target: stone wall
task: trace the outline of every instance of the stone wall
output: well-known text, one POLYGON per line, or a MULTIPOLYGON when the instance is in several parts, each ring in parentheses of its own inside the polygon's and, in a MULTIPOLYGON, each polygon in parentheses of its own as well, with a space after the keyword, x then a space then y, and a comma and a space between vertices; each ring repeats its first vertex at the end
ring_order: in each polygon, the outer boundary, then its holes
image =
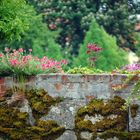
MULTIPOLYGON (((107 100, 112 98, 116 95, 121 97, 125 99, 129 96, 134 84, 138 79, 138 77, 133 77, 129 83, 125 82, 128 76, 129 75, 122 75, 118 74, 114 75, 112 74, 84 75, 78 74, 80 75, 64 74, 50 74, 48 75, 39 75, 35 77, 27 77, 26 80, 26 84, 27 88, 35 87, 40 88, 42 88, 46 90, 50 96, 55 97, 60 97, 64 98, 63 102, 60 103, 56 106, 52 106, 48 115, 46 116, 42 116, 41 120, 42 119, 47 120, 52 119, 57 121, 59 125, 64 125, 67 130, 58 140, 65 140, 66 136, 68 140, 75 140, 77 139, 75 135, 73 130, 75 126, 74 122, 74 118, 76 113, 79 108, 86 105, 90 101, 95 98, 100 99, 107 100)), ((129 114, 128 131, 140 131, 140 109, 139 107, 136 117, 132 118, 130 112, 129 114)), ((3 95, 6 90, 7 89, 15 84, 16 81, 11 77, 3 77, 1 78, 0 79, 0 95, 3 95)), ((90 135, 85 132, 82 133, 86 134, 83 136, 90 135)), ((136 103, 140 104, 139 102, 136 103)))

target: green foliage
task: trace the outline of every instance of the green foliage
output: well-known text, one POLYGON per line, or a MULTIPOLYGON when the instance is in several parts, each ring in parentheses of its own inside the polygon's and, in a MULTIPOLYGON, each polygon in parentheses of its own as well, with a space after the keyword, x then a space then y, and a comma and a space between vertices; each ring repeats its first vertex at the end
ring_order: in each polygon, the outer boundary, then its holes
POLYGON ((103 73, 103 71, 99 69, 91 68, 93 69, 86 67, 75 67, 73 68, 68 70, 67 73, 72 74, 90 74, 99 73, 103 73))
POLYGON ((44 17, 44 20, 47 24, 51 30, 55 30, 59 29, 59 27, 62 29, 59 35, 58 41, 62 46, 63 47, 71 47, 72 49, 72 54, 77 54, 79 48, 79 44, 83 42, 82 41, 91 23, 93 15, 95 16, 99 24, 103 26, 106 31, 110 34, 116 37, 118 47, 128 47, 134 50, 134 41, 132 36, 131 35, 134 31, 134 25, 136 21, 135 15, 133 18, 129 18, 136 14, 139 10, 140 4, 135 4, 133 0, 79 0, 47 0, 47 2, 44 0, 29 0, 29 2, 33 4, 36 8, 39 13, 43 13, 44 17))
POLYGON ((136 13, 138 6, 135 6, 139 4, 135 4, 133 0, 102 0, 100 6, 101 10, 98 11, 95 16, 99 24, 103 26, 107 32, 108 33, 116 37, 117 41, 117 43, 119 46, 120 47, 128 47, 133 50, 134 50, 134 40, 132 36, 132 35, 134 32, 134 26, 136 22, 136 17, 134 16, 136 13))
MULTIPOLYGON (((37 56, 42 57, 45 53, 45 47, 47 43, 47 29, 45 25, 45 24, 42 23, 42 19, 41 15, 36 15, 36 13, 34 9, 33 10, 31 18, 32 21, 30 23, 30 29, 22 36, 21 40, 17 41, 12 41, 10 45, 8 43, 8 47, 9 46, 14 49, 14 48, 18 48, 21 47, 25 49, 31 48, 33 50, 33 54, 37 56)), ((30 8, 32 8, 31 6, 30 8)))
POLYGON ((21 47, 27 50, 30 47, 33 51, 33 55, 35 55, 39 57, 46 55, 50 58, 50 57, 54 59, 58 60, 62 59, 60 46, 56 43, 55 42, 55 37, 56 37, 58 33, 57 32, 53 33, 49 31, 46 25, 42 21, 42 15, 37 15, 37 14, 34 8, 23 0, 18 1, 14 0, 8 2, 8 0, 2 0, 2 2, 1 2, 3 7, 0 7, 0 9, 2 17, 0 24, 4 25, 6 26, 0 26, 1 35, 0 40, 5 40, 0 42, 1 51, 4 47, 9 47, 14 49, 21 48, 21 47), (9 39, 9 38, 12 40, 8 41, 5 39, 9 39), (16 39, 18 38, 19 40, 16 39))
POLYGON ((27 6, 25 0, 1 0, 0 3, 0 36, 0 40, 12 40, 21 39, 21 37, 25 32, 29 30, 29 26, 31 21, 30 16, 31 18, 33 10, 28 4, 27 6))
POLYGON ((62 58, 61 52, 61 48, 55 41, 56 35, 57 37, 58 32, 51 32, 43 22, 42 24, 42 19, 41 15, 37 16, 35 14, 35 17, 32 22, 31 26, 29 30, 23 37, 19 42, 15 41, 12 44, 12 45, 14 49, 16 45, 17 49, 19 46, 26 49, 28 48, 32 48, 33 52, 33 55, 35 55, 39 57, 41 57, 45 55, 47 55, 47 57, 52 58, 56 60, 61 60, 62 58))
POLYGON ((48 30, 47 31, 47 49, 46 54, 48 58, 52 58, 56 60, 62 60, 61 47, 60 45, 55 42, 56 34, 57 36, 58 32, 52 32, 48 30))
POLYGON ((102 70, 112 70, 116 68, 116 67, 120 67, 126 64, 126 54, 121 48, 120 50, 116 44, 116 41, 114 37, 108 35, 103 28, 100 27, 95 20, 93 20, 89 30, 86 35, 83 43, 80 48, 78 57, 76 59, 74 62, 74 65, 78 66, 79 65, 86 66, 90 63, 86 60, 88 59, 88 55, 86 53, 86 47, 88 43, 90 43, 97 44, 100 48, 101 46, 102 50, 99 57, 98 57, 96 62, 95 63, 95 67, 102 70))
POLYGON ((134 44, 135 44, 136 53, 139 57, 140 55, 140 33, 135 33, 134 36, 134 40, 135 40, 134 44))
POLYGON ((47 24, 50 30, 56 30, 60 28, 61 28, 61 30, 58 39, 59 45, 60 43, 63 48, 67 47, 71 47, 72 54, 77 54, 79 46, 83 39, 87 29, 88 29, 91 19, 91 18, 96 11, 97 6, 96 1, 96 0, 72 0, 65 1, 63 0, 55 1, 57 0, 48 0, 46 3, 45 0, 44 0, 36 2, 36 0, 29 0, 29 2, 35 5, 36 9, 44 15, 44 20, 47 24))

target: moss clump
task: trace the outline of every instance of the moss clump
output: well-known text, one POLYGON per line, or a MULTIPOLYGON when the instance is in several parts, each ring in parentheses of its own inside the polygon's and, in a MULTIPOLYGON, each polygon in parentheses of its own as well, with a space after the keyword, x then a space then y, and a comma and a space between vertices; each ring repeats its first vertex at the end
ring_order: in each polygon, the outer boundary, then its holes
POLYGON ((32 90, 27 90, 25 93, 33 112, 35 118, 40 118, 42 115, 47 114, 48 114, 49 110, 50 110, 50 106, 55 104, 61 101, 61 100, 57 98, 55 99, 48 95, 48 94, 45 90, 41 89, 40 90, 34 89, 30 89, 32 90))
POLYGON ((120 114, 126 114, 126 111, 123 111, 122 108, 123 104, 124 106, 125 100, 120 97, 116 96, 114 98, 109 100, 108 102, 104 103, 104 101, 102 100, 94 100, 92 101, 87 105, 79 109, 77 113, 78 116, 84 116, 86 114, 94 116, 95 114, 99 114, 103 116, 107 116, 111 114, 119 115, 120 114))
POLYGON ((104 103, 104 101, 102 100, 94 100, 92 101, 87 105, 79 109, 76 116, 75 117, 75 127, 80 131, 89 131, 94 133, 99 132, 103 132, 107 130, 111 130, 122 131, 126 129, 127 125, 127 111, 122 109, 123 104, 124 106, 125 100, 117 96, 113 97, 115 98, 109 100, 108 102, 104 103), (85 117, 86 115, 95 117, 96 115, 100 115, 104 117, 99 121, 98 121, 93 124, 91 121, 92 120, 85 120, 85 117))
POLYGON ((92 123, 92 122, 88 120, 89 121, 81 121, 77 122, 76 127, 79 129, 77 130, 86 131, 95 132, 95 128, 92 123))
MULTIPOLYGON (((61 126, 60 126, 54 121, 53 120, 47 121, 40 120, 38 115, 35 122, 35 123, 33 126, 28 123, 29 114, 25 112, 20 112, 20 109, 22 102, 20 99, 20 105, 18 104, 17 106, 9 104, 7 104, 7 100, 9 100, 9 98, 12 98, 12 94, 9 89, 9 91, 2 97, 0 97, 0 136, 7 139, 12 140, 23 140, 24 137, 24 140, 32 139, 33 140, 54 140, 62 134, 65 130, 65 128, 61 126)), ((51 97, 43 90, 29 90, 31 91, 26 91, 25 96, 26 97, 28 98, 32 109, 33 109, 34 113, 39 113, 43 115, 44 115, 49 111, 47 110, 51 105, 51 103, 56 103, 56 100, 51 97), (35 108, 34 105, 34 103, 36 103, 39 102, 40 106, 44 106, 40 108, 39 106, 35 108), (35 101, 36 98, 36 102, 35 101), (45 105, 46 103, 46 107, 45 105)))
POLYGON ((106 140, 110 138, 116 137, 120 140, 140 140, 140 133, 138 132, 128 132, 114 131, 110 130, 108 131, 107 131, 99 135, 100 138, 106 140))
POLYGON ((105 131, 109 129, 120 130, 125 130, 127 125, 126 116, 127 116, 127 112, 124 110, 122 110, 122 106, 124 105, 125 101, 121 98, 117 96, 114 97, 114 98, 105 103, 104 102, 103 100, 95 100, 91 101, 88 105, 83 107, 79 109, 75 118, 75 124, 76 128, 80 130, 85 129, 83 130, 87 129, 87 130, 95 132, 96 131, 105 131), (93 116, 93 117, 98 114, 104 117, 103 118, 102 120, 97 122, 94 124, 93 125, 90 121, 90 125, 85 125, 88 123, 84 120, 84 119, 86 115, 93 116), (107 116, 112 115, 117 116, 114 118, 110 118, 107 116), (90 129, 89 127, 90 126, 90 129))
MULTIPOLYGON (((127 111, 122 109, 125 103, 125 100, 117 96, 113 97, 115 98, 109 100, 106 102, 105 102, 102 100, 94 100, 92 101, 87 105, 79 109, 76 116, 75 117, 75 126, 77 130, 76 133, 78 140, 83 140, 81 137, 80 133, 83 131, 88 131, 92 133, 94 138, 92 139, 96 139, 98 137, 101 139, 105 140, 116 137, 120 140, 140 140, 140 133, 138 132, 127 132, 125 131, 127 127, 127 115, 128 117, 127 111), (93 123, 91 119, 85 119, 88 114, 89 118, 98 116, 99 115, 103 117, 102 119, 93 123), (112 116, 113 114, 114 116, 114 117, 112 116), (100 132, 102 133, 97 133, 100 132)), ((134 118, 138 109, 138 105, 135 105, 131 106, 131 113, 134 118)))
POLYGON ((135 104, 134 104, 130 106, 131 117, 134 118, 136 117, 138 109, 139 109, 139 105, 135 104))

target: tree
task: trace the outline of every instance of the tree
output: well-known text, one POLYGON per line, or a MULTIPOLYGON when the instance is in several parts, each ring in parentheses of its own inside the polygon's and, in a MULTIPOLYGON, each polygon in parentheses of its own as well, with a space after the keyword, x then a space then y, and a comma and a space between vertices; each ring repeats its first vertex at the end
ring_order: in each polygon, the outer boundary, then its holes
POLYGON ((20 1, 15 0, 9 1, 11 0, 2 0, 1 3, 3 5, 0 5, 0 10, 2 17, 0 20, 0 25, 4 26, 0 26, 1 32, 0 36, 0 40, 4 39, 0 43, 1 50, 5 47, 9 47, 12 49, 21 47, 25 49, 29 49, 30 47, 33 51, 33 54, 42 57, 43 55, 47 55, 49 57, 60 60, 62 58, 61 54, 61 50, 60 46, 56 43, 54 38, 56 37, 58 33, 52 33, 42 21, 42 15, 37 15, 37 14, 34 8, 23 0, 18 0, 20 1), (53 55, 51 52, 57 53, 57 55, 53 55))
POLYGON ((45 4, 45 0, 39 1, 38 0, 38 4, 35 0, 29 0, 29 2, 33 3, 42 14, 43 12, 44 18, 44 22, 46 22, 50 30, 56 30, 60 28, 62 28, 61 29, 57 42, 64 48, 66 47, 72 50, 72 54, 77 54, 79 48, 79 44, 81 43, 88 28, 91 20, 91 18, 96 11, 97 7, 96 0, 66 0, 68 1, 60 0, 48 0, 45 4))
POLYGON ((20 39, 23 34, 27 31, 28 31, 30 23, 31 22, 30 17, 32 14, 32 8, 28 9, 29 7, 24 0, 1 0, 0 3, 0 40, 11 40, 20 39))
POLYGON ((28 0, 33 3, 38 11, 44 14, 44 20, 47 24, 50 29, 53 30, 57 30, 60 26, 61 30, 60 34, 58 38, 58 43, 62 45, 63 49, 65 47, 71 47, 72 49, 72 54, 77 54, 80 44, 85 36, 85 34, 89 27, 93 16, 95 16, 99 24, 104 27, 105 30, 110 34, 116 37, 118 46, 121 47, 128 47, 134 50, 133 45, 134 47, 134 41, 132 36, 131 35, 134 31, 134 25, 136 22, 135 16, 133 16, 135 18, 130 18, 131 16, 137 14, 139 10, 140 4, 136 4, 133 0, 75 0, 66 0, 68 1, 60 0, 47 0, 47 2, 44 0, 39 0, 38 2, 35 0, 28 0))
POLYGON ((128 47, 133 50, 135 50, 134 45, 134 40, 132 36, 132 35, 134 32, 134 26, 136 22, 136 18, 135 16, 137 9, 137 7, 133 0, 102 0, 100 7, 100 9, 97 13, 96 16, 96 18, 99 24, 103 26, 108 33, 116 37, 117 41, 117 43, 119 46, 120 47, 128 47))
POLYGON ((56 32, 52 32, 48 30, 46 31, 48 31, 47 34, 48 38, 47 39, 47 48, 46 55, 50 58, 52 58, 56 60, 62 60, 62 56, 63 56, 61 53, 61 46, 55 42, 56 34, 59 34, 56 32))
POLYGON ((107 34, 105 30, 96 23, 95 18, 92 22, 90 27, 86 35, 83 43, 80 47, 79 54, 74 63, 74 65, 78 66, 80 65, 84 66, 88 66, 89 65, 89 61, 87 61, 88 57, 88 55, 86 53, 86 47, 88 43, 93 43, 102 48, 102 50, 99 56, 99 59, 98 57, 96 62, 95 60, 95 67, 104 70, 112 70, 116 68, 116 67, 120 67, 127 63, 126 58, 126 53, 121 49, 117 46, 115 38, 107 34))

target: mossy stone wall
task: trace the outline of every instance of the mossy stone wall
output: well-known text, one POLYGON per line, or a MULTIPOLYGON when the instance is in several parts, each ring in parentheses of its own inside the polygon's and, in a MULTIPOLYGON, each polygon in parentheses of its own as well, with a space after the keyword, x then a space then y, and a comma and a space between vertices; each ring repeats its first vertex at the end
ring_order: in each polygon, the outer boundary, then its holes
MULTIPOLYGON (((64 132, 64 137, 72 134, 73 134, 75 127, 75 117, 79 109, 84 107, 86 105, 91 101, 95 99, 98 100, 102 100, 105 102, 117 96, 121 97, 122 99, 126 99, 130 94, 132 88, 133 88, 134 84, 138 79, 138 77, 135 77, 128 83, 125 82, 129 75, 117 74, 116 75, 110 74, 87 75, 57 74, 50 74, 48 75, 39 75, 35 77, 26 77, 26 88, 38 88, 45 89, 51 97, 58 97, 63 98, 63 101, 54 106, 51 106, 47 116, 42 116, 43 121, 44 120, 55 120, 58 124, 64 126, 68 130, 65 134, 64 132)), ((127 131, 140 131, 140 108, 137 108, 137 110, 130 111, 128 108, 128 114, 126 128, 127 131)), ((16 79, 14 82, 12 77, 2 77, 4 78, 0 78, 0 96, 2 96, 6 90, 10 87, 12 87, 15 82, 16 84, 16 79)), ((88 114, 88 116, 86 116, 87 122, 92 121, 93 117, 88 114)), ((99 117, 100 118, 102 114, 98 114, 97 117, 95 114, 94 118, 99 117)), ((87 134, 87 130, 81 134, 87 134)), ((136 104, 140 105, 140 104, 137 100, 136 104)), ((77 134, 75 132, 75 136, 72 136, 75 138, 77 134)), ((62 138, 58 139, 59 140, 63 140, 63 135, 62 138)), ((117 132, 109 132, 113 134, 117 132)), ((136 109, 136 106, 132 107, 136 109)), ((104 109, 105 112, 108 109, 104 109)), ((105 132, 104 135, 106 135, 105 132)), ((114 105, 115 107, 115 102, 114 105)), ((115 117, 117 116, 112 116, 115 117)), ((112 122, 115 123, 117 122, 112 122)))

